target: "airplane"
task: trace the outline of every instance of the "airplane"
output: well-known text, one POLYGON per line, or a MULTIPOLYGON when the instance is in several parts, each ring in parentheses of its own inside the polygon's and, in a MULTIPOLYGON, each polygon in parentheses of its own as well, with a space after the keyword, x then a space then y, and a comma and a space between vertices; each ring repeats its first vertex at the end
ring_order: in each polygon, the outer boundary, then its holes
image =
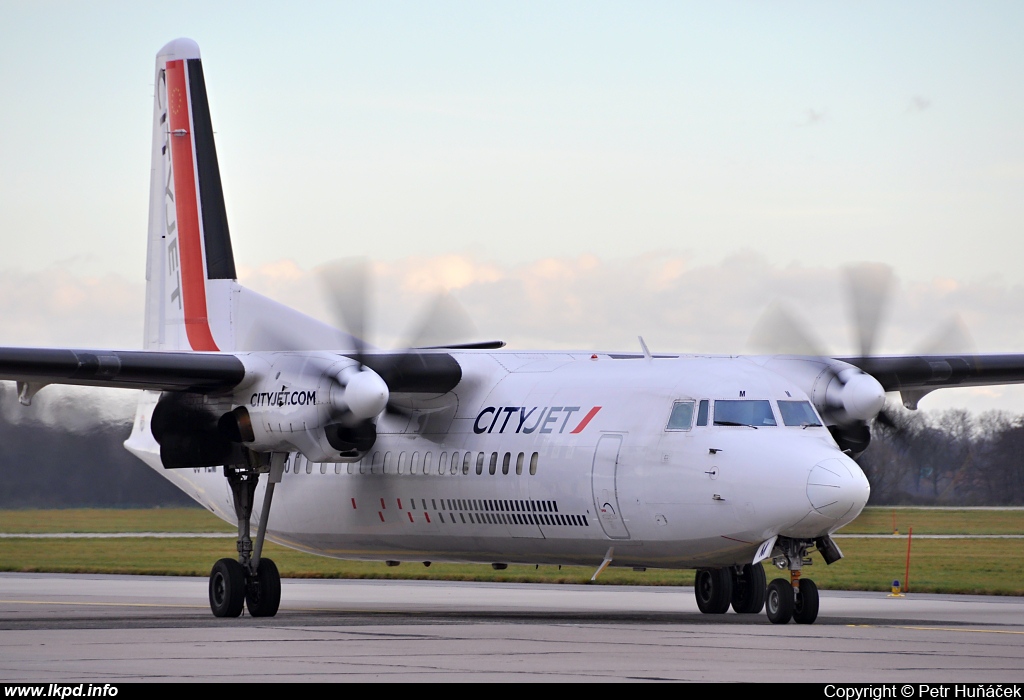
MULTIPOLYGON (((156 63, 143 351, 0 347, 0 379, 15 381, 23 405, 50 383, 141 390, 127 449, 218 516, 238 526, 237 555, 214 562, 209 579, 209 606, 216 617, 276 616, 282 596, 279 569, 262 552, 265 541, 328 557, 389 562, 476 562, 502 569, 511 563, 591 566, 597 576, 607 567, 696 569, 694 592, 701 613, 766 614, 771 623, 814 623, 820 607, 817 586, 802 572, 814 550, 830 565, 844 556, 831 535, 857 517, 869 499, 870 485, 854 458, 868 446, 871 420, 885 418, 885 394, 896 391, 909 409, 935 389, 1024 382, 1024 355, 874 356, 867 341, 856 358, 806 354, 725 355, 652 354, 641 338, 639 352, 513 350, 496 341, 384 351, 366 343, 361 312, 349 312, 347 333, 242 287, 237 280, 199 46, 190 39, 175 39, 158 51, 156 63), (768 560, 787 573, 768 583, 762 563, 768 560)), ((339 289, 349 289, 362 273, 344 266, 333 273, 339 289)))

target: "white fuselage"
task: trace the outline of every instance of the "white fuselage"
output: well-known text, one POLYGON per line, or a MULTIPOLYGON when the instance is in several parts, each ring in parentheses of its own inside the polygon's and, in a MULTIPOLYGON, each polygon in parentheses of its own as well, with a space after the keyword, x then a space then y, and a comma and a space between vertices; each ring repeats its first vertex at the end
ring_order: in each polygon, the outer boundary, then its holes
MULTIPOLYGON (((827 535, 856 517, 867 501, 869 486, 858 466, 838 449, 825 427, 784 426, 776 401, 808 398, 788 380, 744 357, 615 358, 578 353, 452 352, 463 368, 463 379, 453 393, 424 411, 381 415, 375 447, 358 463, 311 463, 297 452, 289 454, 281 481, 276 488, 267 530, 269 539, 307 552, 347 559, 598 565, 612 548, 613 565, 673 568, 729 565, 749 562, 760 544, 776 535, 808 539, 827 535), (675 402, 734 399, 770 399, 777 426, 693 425, 687 430, 666 429, 675 402)), ((219 516, 236 523, 231 494, 221 468, 164 470, 147 422, 158 395, 149 392, 142 398, 134 431, 125 446, 219 516)), ((253 519, 259 521, 265 479, 261 481, 253 519)))

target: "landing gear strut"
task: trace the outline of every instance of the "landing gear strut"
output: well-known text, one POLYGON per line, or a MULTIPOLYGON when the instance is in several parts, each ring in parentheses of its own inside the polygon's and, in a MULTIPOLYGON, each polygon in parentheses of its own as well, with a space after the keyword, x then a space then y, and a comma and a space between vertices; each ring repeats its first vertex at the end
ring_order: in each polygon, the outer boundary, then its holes
POLYGON ((785 624, 792 620, 800 624, 812 624, 817 618, 819 607, 819 599, 817 586, 812 580, 801 577, 802 567, 807 560, 807 549, 814 543, 780 537, 776 544, 776 549, 782 553, 774 559, 778 568, 788 568, 790 572, 789 580, 782 578, 774 579, 768 586, 766 600, 767 616, 773 624, 785 624))
POLYGON ((262 455, 246 451, 247 465, 224 466, 225 474, 231 489, 238 524, 237 561, 227 558, 219 560, 212 568, 209 583, 209 599, 212 612, 217 617, 238 617, 245 605, 253 617, 273 617, 278 611, 281 593, 280 575, 274 561, 261 557, 275 484, 281 481, 285 454, 262 455), (268 478, 255 545, 250 536, 250 525, 255 492, 260 473, 268 473, 268 478))

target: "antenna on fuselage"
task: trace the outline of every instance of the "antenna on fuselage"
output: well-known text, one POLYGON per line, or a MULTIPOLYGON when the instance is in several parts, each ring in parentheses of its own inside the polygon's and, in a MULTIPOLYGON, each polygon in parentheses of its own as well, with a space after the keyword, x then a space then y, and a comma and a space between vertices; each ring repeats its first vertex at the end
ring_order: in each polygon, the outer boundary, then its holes
POLYGON ((645 358, 651 360, 649 359, 654 359, 652 355, 642 336, 637 336, 642 349, 645 358))

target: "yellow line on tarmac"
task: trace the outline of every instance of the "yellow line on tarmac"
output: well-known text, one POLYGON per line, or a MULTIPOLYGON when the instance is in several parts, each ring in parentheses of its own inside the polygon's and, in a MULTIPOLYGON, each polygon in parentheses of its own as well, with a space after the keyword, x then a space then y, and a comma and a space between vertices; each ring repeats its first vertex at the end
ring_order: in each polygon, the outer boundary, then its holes
POLYGON ((937 631, 960 632, 982 633, 1024 635, 1024 631, 1020 630, 975 629, 971 628, 959 628, 916 626, 888 625, 878 625, 860 624, 858 625, 846 625, 849 627, 872 628, 884 628, 904 629, 922 631, 937 631))

